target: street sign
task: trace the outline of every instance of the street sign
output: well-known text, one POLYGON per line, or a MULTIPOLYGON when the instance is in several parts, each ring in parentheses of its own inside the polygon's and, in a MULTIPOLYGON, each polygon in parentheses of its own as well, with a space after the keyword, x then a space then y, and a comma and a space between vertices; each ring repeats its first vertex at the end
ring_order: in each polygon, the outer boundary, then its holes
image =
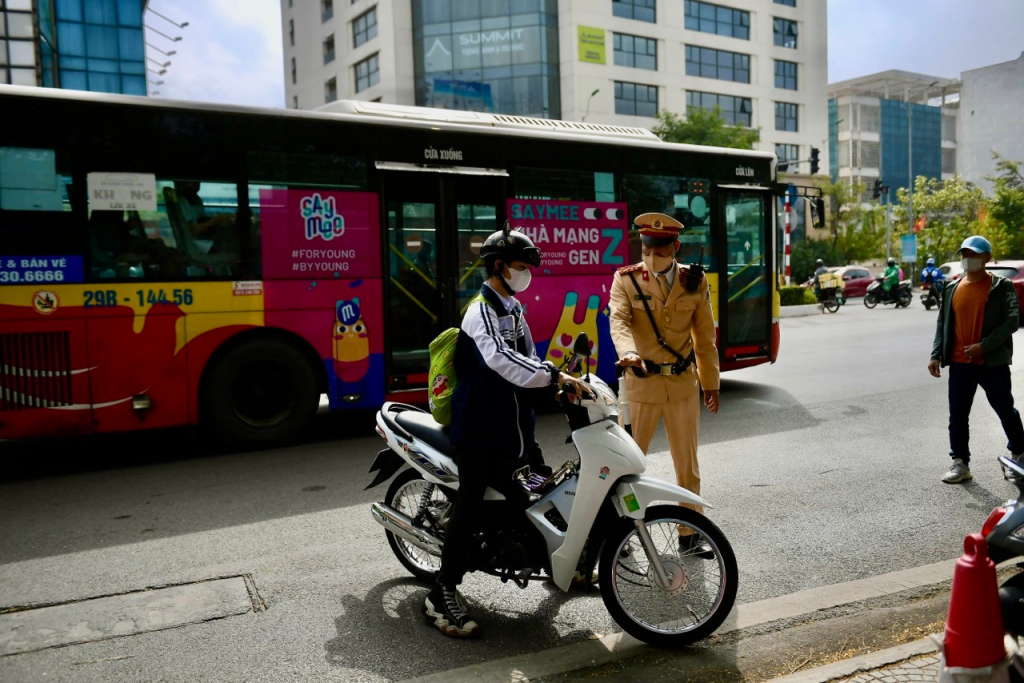
POLYGON ((917 259, 917 239, 916 235, 904 235, 902 238, 902 262, 909 263, 916 263, 917 259))

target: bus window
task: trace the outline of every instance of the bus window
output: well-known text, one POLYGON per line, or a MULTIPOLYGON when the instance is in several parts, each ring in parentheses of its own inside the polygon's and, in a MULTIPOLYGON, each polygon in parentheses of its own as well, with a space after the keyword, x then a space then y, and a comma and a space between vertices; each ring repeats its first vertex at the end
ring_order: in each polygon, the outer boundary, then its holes
MULTIPOLYGON (((627 202, 631 219, 639 214, 649 212, 661 212, 672 216, 681 221, 684 227, 680 234, 681 247, 677 253, 677 260, 683 263, 696 262, 701 256, 700 250, 703 246, 703 265, 707 270, 717 270, 717 257, 711 236, 712 228, 712 213, 709 195, 710 179, 655 175, 623 175, 623 201, 627 202)), ((639 235, 634 231, 630 231, 630 263, 641 261, 639 235)))
MULTIPOLYGON (((252 261, 256 264, 255 278, 262 278, 260 251, 261 247, 261 191, 309 189, 332 191, 368 191, 367 163, 363 158, 335 155, 260 151, 247 153, 248 203, 251 218, 249 239, 253 253, 252 261)), ((263 197, 272 197, 269 193, 263 197)))
POLYGON ((74 256, 81 261, 86 249, 85 232, 76 227, 76 217, 71 211, 73 193, 71 175, 66 169, 61 155, 54 150, 0 147, 0 256, 74 256))
POLYGON ((539 199, 569 201, 616 201, 614 173, 560 169, 527 168, 519 167, 511 174, 515 180, 515 197, 525 199, 539 199))

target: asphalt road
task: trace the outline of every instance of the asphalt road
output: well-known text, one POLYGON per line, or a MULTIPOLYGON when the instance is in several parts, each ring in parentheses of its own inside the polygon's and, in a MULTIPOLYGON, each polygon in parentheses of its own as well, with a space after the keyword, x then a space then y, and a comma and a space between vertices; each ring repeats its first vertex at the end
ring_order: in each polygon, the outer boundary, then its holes
MULTIPOLYGON (((0 608, 60 603, 152 587, 249 574, 267 610, 179 628, 0 658, 0 680, 296 680, 392 681, 425 675, 521 653, 536 652, 618 631, 596 593, 563 595, 552 587, 532 586, 525 591, 491 578, 471 576, 463 587, 486 634, 479 642, 453 642, 428 629, 418 615, 427 588, 410 579, 388 549, 382 530, 370 521, 368 503, 383 496, 384 487, 364 492, 369 464, 381 445, 369 415, 322 416, 306 443, 288 449, 229 455, 209 449, 188 430, 72 441, 0 444, 0 608)), ((925 370, 936 318, 916 300, 908 310, 866 309, 855 299, 835 314, 782 319, 782 350, 777 364, 724 374, 721 412, 702 415, 700 455, 705 499, 716 507, 708 513, 732 541, 740 566, 740 604, 958 557, 964 534, 978 529, 992 507, 1015 494, 994 461, 1006 448, 997 418, 979 395, 972 424, 975 480, 967 485, 947 486, 939 480, 949 463, 946 429, 946 379, 932 379, 925 370)), ((564 417, 554 414, 541 417, 539 437, 550 463, 567 459, 564 417)), ((652 445, 648 473, 672 481, 671 462, 662 435, 652 445)), ((1024 360, 1017 360, 1014 377, 1020 383, 1024 360)))

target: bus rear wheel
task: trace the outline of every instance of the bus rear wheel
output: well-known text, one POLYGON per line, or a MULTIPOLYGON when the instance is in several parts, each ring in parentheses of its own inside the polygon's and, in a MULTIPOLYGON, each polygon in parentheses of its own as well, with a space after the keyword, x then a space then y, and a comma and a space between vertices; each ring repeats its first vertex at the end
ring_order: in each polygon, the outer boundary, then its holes
POLYGON ((227 352, 211 370, 201 401, 204 422, 223 443, 235 449, 276 447, 294 441, 305 431, 316 414, 319 398, 314 370, 300 351, 288 343, 274 339, 260 339, 246 342, 227 352))

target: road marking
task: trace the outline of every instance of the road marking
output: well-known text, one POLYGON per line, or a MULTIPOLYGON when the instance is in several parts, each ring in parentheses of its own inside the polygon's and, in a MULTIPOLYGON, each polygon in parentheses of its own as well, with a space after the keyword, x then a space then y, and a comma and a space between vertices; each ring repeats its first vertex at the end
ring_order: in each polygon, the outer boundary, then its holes
MULTIPOLYGON (((719 635, 781 620, 807 616, 819 611, 904 591, 951 581, 956 563, 954 559, 844 583, 824 586, 765 600, 736 606, 724 623, 715 633, 719 635)), ((522 681, 601 665, 641 654, 649 646, 624 633, 616 633, 598 639, 536 652, 522 654, 432 674, 410 680, 405 683, 448 683, 453 680, 464 681, 486 681, 501 680, 522 681)))
POLYGON ((244 577, 238 576, 170 587, 151 589, 51 606, 28 609, 0 614, 0 656, 5 656, 183 626, 253 612, 254 605, 244 577))

